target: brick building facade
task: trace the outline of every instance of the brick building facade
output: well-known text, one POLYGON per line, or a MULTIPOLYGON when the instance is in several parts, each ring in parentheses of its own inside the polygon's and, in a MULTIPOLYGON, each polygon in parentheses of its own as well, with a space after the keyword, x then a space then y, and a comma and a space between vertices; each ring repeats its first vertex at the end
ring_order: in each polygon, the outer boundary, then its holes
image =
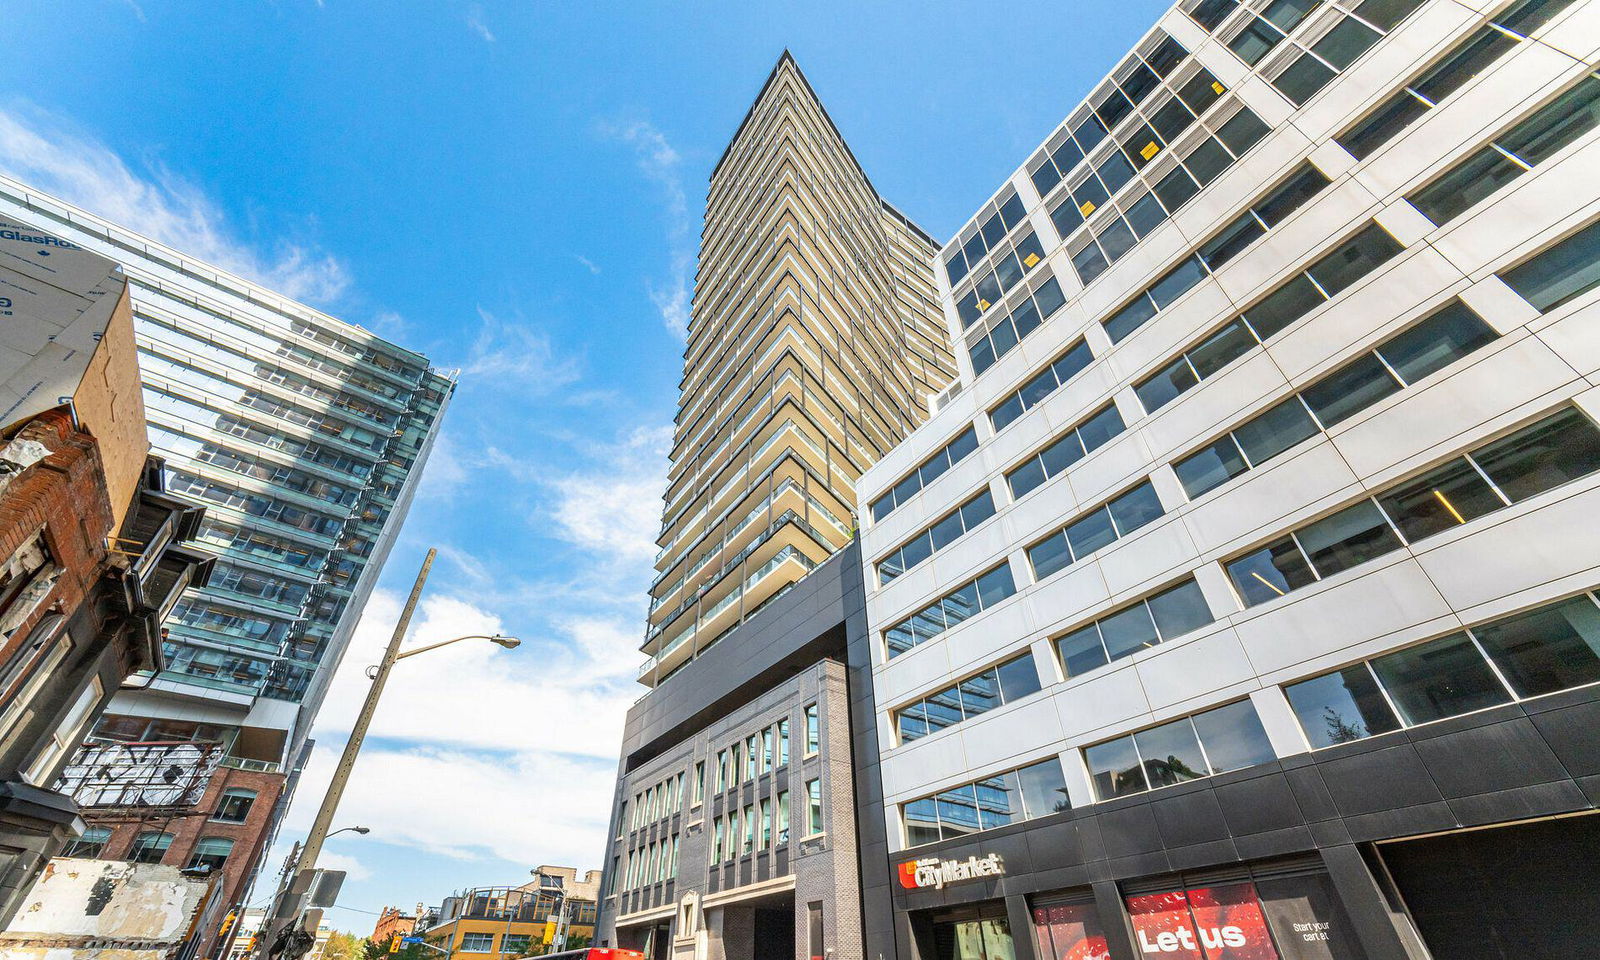
POLYGON ((114 263, 24 225, 0 221, 0 348, 0 506, 0 924, 9 919, 22 895, 52 857, 84 827, 75 800, 52 787, 73 750, 128 674, 161 666, 160 623, 186 585, 206 580, 211 561, 177 545, 192 536, 204 511, 164 494, 161 461, 149 458, 127 283, 114 263))

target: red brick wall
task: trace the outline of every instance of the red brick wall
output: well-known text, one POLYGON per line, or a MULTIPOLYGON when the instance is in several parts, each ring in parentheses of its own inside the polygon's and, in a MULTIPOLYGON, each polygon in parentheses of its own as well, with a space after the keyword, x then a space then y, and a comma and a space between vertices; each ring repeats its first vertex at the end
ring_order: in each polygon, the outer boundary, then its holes
POLYGON ((106 557, 105 538, 111 532, 112 516, 96 440, 74 429, 70 417, 64 410, 48 410, 24 426, 16 438, 39 440, 52 452, 13 480, 0 497, 0 563, 9 558, 32 536, 43 527, 49 549, 64 572, 47 601, 14 632, 9 642, 0 648, 0 662, 4 662, 25 642, 33 625, 52 607, 69 614, 79 606, 100 575, 102 562, 106 557))
POLYGON ((257 863, 268 829, 271 812, 286 779, 283 774, 218 768, 209 781, 199 805, 170 814, 152 815, 140 820, 131 819, 127 808, 118 808, 114 814, 98 815, 94 809, 83 810, 84 821, 91 826, 111 827, 112 835, 100 854, 101 859, 126 859, 137 834, 146 831, 159 831, 173 834, 173 842, 160 862, 181 868, 187 865, 197 843, 203 837, 226 837, 234 840, 233 849, 222 870, 225 902, 232 905, 241 894, 249 873, 257 863), (253 789, 258 794, 243 823, 223 822, 211 819, 221 803, 223 791, 230 787, 253 789))

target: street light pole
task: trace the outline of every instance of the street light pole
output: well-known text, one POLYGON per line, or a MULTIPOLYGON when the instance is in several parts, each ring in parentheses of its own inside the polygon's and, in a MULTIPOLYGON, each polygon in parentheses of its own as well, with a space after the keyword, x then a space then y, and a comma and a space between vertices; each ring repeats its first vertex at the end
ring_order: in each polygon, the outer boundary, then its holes
POLYGON ((373 677, 367 696, 346 744, 300 855, 290 883, 280 892, 258 945, 258 956, 265 960, 283 930, 297 919, 302 896, 328 833, 331 823, 393 664, 398 658, 400 645, 407 631, 436 554, 436 549, 430 548, 425 558, 384 655, 373 677))

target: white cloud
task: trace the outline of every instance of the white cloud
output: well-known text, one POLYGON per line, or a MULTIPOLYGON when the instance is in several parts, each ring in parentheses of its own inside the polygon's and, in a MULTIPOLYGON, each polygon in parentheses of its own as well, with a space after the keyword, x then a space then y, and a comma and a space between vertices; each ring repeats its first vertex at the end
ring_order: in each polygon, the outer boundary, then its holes
POLYGON ((681 169, 681 157, 668 141, 663 133, 646 120, 641 120, 621 125, 602 124, 601 132, 634 148, 640 170, 662 190, 666 208, 669 256, 668 278, 664 285, 647 280, 647 291, 667 327, 680 338, 686 336, 690 318, 691 295, 690 286, 695 247, 681 169))
POLYGON ((600 275, 602 271, 601 267, 583 255, 577 254, 574 258, 581 264, 593 275, 600 275))
POLYGON ((570 474, 552 482, 558 498, 554 513, 560 537, 613 563, 648 564, 656 553, 655 537, 659 525, 665 480, 664 472, 672 435, 672 427, 638 428, 611 452, 600 469, 570 474))
POLYGON ((484 21, 484 13, 482 7, 476 3, 469 7, 466 22, 467 28, 486 42, 494 42, 496 38, 484 21))
MULTIPOLYGON (((340 807, 338 823, 367 824, 373 831, 366 840, 397 845, 463 860, 495 858, 534 865, 540 863, 572 864, 584 869, 597 866, 603 851, 615 762, 585 762, 540 750, 494 753, 432 748, 400 750, 368 747, 340 807)), ((336 761, 336 751, 319 747, 307 767, 301 790, 320 789, 336 761)), ((501 732, 508 739, 561 741, 573 722, 560 727, 523 728, 501 732)), ((308 828, 313 811, 309 807, 288 819, 291 836, 308 828)), ((332 866, 325 854, 318 863, 332 866)))
POLYGON ((324 851, 319 855, 318 866, 325 869, 346 871, 348 880, 355 881, 369 880, 373 875, 371 870, 355 857, 343 854, 328 851, 324 851))
MULTIPOLYGON (((637 667, 637 656, 612 664, 591 659, 590 649, 602 649, 607 627, 604 618, 573 617, 563 621, 576 642, 536 635, 523 636, 524 645, 511 652, 483 640, 468 640, 395 664, 368 736, 428 745, 503 750, 539 741, 536 730, 562 730, 562 736, 549 746, 562 752, 600 758, 614 758, 621 739, 622 715, 633 696, 613 681, 637 667)), ((390 591, 377 591, 371 598, 316 723, 318 740, 345 739, 369 687, 364 668, 379 661, 398 618, 401 598, 390 591)), ((426 592, 405 647, 409 648, 459 636, 510 632, 503 620, 470 600, 426 592)))
POLYGON ((75 129, 66 119, 29 106, 0 107, 0 171, 125 227, 158 240, 190 255, 265 285, 292 298, 324 303, 335 301, 350 287, 349 271, 341 261, 312 244, 296 240, 280 241, 268 255, 235 235, 220 208, 198 187, 154 160, 145 163, 146 173, 135 172, 114 150, 75 129))
POLYGON ((461 367, 464 376, 530 393, 547 394, 575 382, 581 375, 581 365, 573 358, 559 357, 547 336, 529 324, 507 322, 479 306, 480 330, 469 351, 468 359, 461 367))

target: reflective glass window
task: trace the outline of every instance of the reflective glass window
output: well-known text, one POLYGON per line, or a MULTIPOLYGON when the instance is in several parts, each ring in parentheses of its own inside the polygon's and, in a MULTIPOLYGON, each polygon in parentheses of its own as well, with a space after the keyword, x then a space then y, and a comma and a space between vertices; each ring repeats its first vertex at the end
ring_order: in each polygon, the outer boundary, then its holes
POLYGON ((1404 721, 1410 726, 1508 702, 1512 699, 1465 633, 1458 633, 1371 660, 1373 669, 1404 721))

